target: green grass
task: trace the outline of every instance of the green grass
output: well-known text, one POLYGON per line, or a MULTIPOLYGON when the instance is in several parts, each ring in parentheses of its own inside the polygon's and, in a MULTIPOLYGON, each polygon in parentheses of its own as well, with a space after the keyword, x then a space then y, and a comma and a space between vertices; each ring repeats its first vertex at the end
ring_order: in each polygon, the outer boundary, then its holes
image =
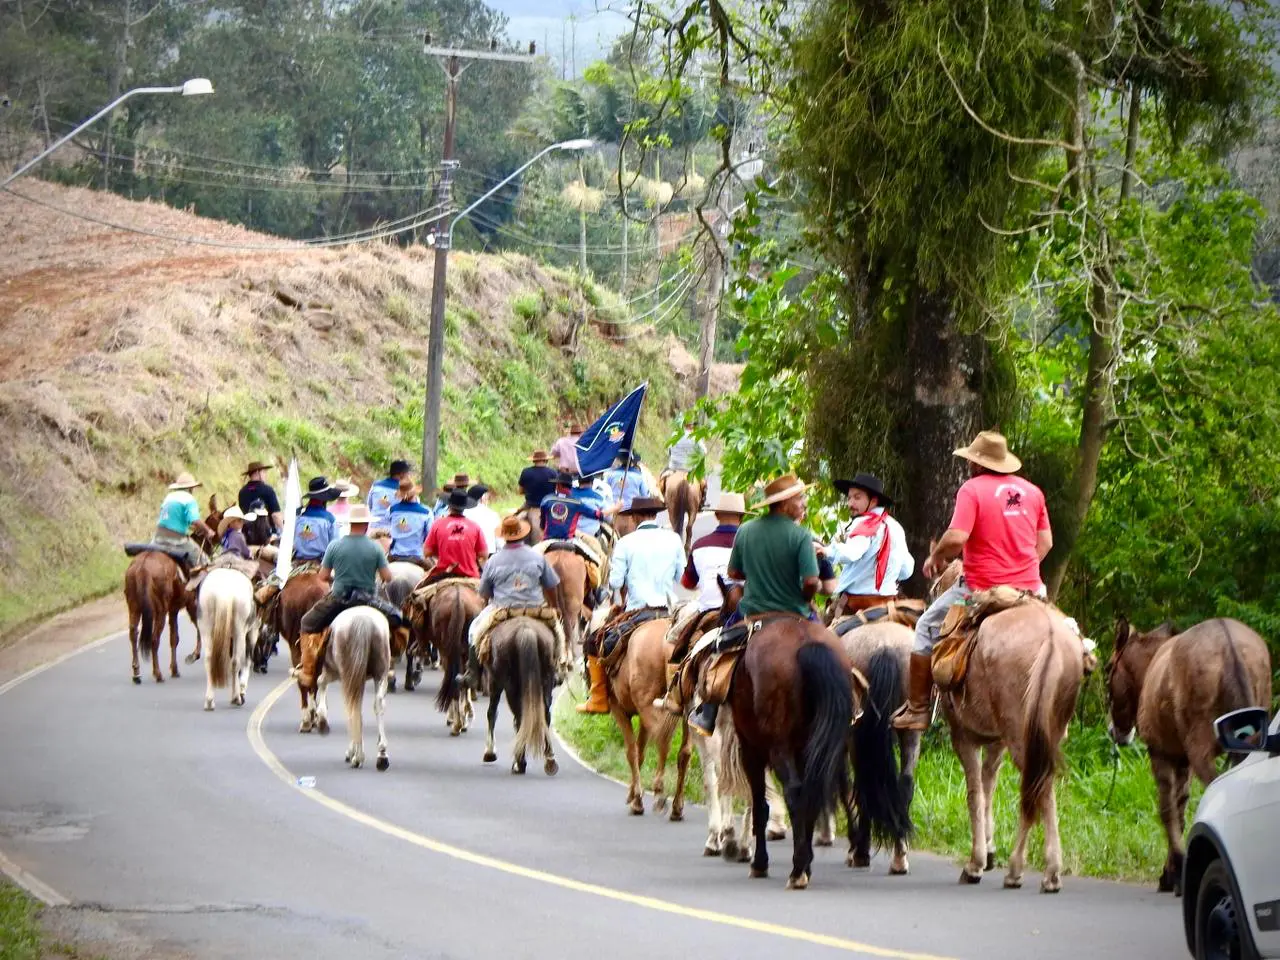
POLYGON ((17 887, 0 879, 0 960, 41 960, 43 937, 38 923, 39 909, 36 903, 17 887))
MULTIPOLYGON (((1153 883, 1166 858, 1165 838, 1156 814, 1156 792, 1145 749, 1137 745, 1114 754, 1104 729, 1073 724, 1064 752, 1064 768, 1056 789, 1065 871, 1070 874, 1153 883)), ((917 788, 912 810, 918 847, 960 860, 967 858, 971 842, 963 771, 949 744, 944 725, 931 729, 917 771, 917 788)), ((568 698, 562 698, 553 717, 557 731, 589 765, 605 774, 625 781, 630 776, 620 734, 612 718, 577 714, 568 698)), ((1016 836, 1018 809, 1018 776, 1007 757, 996 787, 996 836, 998 860, 1005 863, 1016 836)), ((702 802, 701 772, 695 750, 685 796, 693 802, 702 802)), ((1043 867, 1041 826, 1035 827, 1028 845, 1029 861, 1036 867, 1043 867)), ((647 790, 653 774, 654 761, 651 750, 642 778, 647 790)), ((1190 822, 1202 790, 1195 784, 1187 815, 1190 822)), ((667 785, 674 785, 674 756, 679 744, 674 743, 667 785)))

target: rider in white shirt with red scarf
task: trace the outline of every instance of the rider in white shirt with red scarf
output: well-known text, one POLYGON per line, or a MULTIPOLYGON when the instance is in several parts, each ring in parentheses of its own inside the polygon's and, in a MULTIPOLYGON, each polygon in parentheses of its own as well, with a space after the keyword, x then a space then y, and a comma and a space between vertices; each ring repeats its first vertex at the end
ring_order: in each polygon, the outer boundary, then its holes
POLYGON ((898 595, 898 583, 911 577, 914 571, 914 560, 908 549, 903 528, 888 512, 893 503, 879 479, 870 474, 859 473, 851 480, 835 480, 834 486, 845 495, 853 518, 831 550, 831 559, 839 574, 835 594, 843 613, 852 613, 882 605, 898 595))

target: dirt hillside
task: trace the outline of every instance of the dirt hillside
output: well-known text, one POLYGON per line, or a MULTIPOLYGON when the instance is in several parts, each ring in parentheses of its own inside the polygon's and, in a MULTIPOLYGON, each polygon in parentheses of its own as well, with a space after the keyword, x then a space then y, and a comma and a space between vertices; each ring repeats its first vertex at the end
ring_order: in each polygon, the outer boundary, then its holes
MULTIPOLYGON (((304 474, 350 475, 365 487, 393 456, 419 459, 431 266, 429 250, 372 244, 335 249, 280 249, 282 241, 157 205, 27 180, 23 192, 86 217, 171 237, 205 240, 208 246, 125 232, 0 194, 0 345, 0 637, 17 625, 116 587, 124 565, 120 542, 147 537, 167 478, 189 468, 206 484, 198 494, 233 495, 240 467, 251 456, 283 463, 296 454, 304 474)), ((509 490, 530 446, 550 444, 562 416, 592 416, 641 379, 651 380, 644 442, 656 452, 689 377, 670 363, 671 343, 642 338, 610 342, 617 302, 610 294, 522 257, 455 254, 451 257, 446 325, 446 427, 442 471, 464 469, 501 490, 509 490)))

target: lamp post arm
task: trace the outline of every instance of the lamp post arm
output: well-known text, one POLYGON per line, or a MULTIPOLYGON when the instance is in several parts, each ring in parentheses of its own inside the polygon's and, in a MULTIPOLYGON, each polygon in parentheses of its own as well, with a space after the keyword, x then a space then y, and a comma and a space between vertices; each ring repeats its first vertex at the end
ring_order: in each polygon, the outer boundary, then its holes
POLYGON ((43 160, 82 131, 109 113, 122 102, 136 95, 159 93, 178 93, 183 91, 182 85, 174 87, 148 87, 136 88, 123 94, 102 109, 7 176, 0 184, 0 190, 43 160))
POLYGON ((561 144, 557 143, 545 148, 457 214, 449 223, 448 236, 448 247, 452 248, 453 231, 457 223, 472 212, 485 201, 496 193, 547 154, 561 148, 561 144))

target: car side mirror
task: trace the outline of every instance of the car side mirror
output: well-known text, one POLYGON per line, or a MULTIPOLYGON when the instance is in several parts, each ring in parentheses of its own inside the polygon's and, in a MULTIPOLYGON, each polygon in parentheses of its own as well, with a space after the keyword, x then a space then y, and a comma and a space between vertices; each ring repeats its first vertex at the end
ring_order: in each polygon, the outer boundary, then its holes
POLYGON ((1269 715, 1264 708, 1249 707, 1236 710, 1219 717, 1214 723, 1217 740, 1224 750, 1231 753, 1246 753, 1264 751, 1270 748, 1268 733, 1269 715))

